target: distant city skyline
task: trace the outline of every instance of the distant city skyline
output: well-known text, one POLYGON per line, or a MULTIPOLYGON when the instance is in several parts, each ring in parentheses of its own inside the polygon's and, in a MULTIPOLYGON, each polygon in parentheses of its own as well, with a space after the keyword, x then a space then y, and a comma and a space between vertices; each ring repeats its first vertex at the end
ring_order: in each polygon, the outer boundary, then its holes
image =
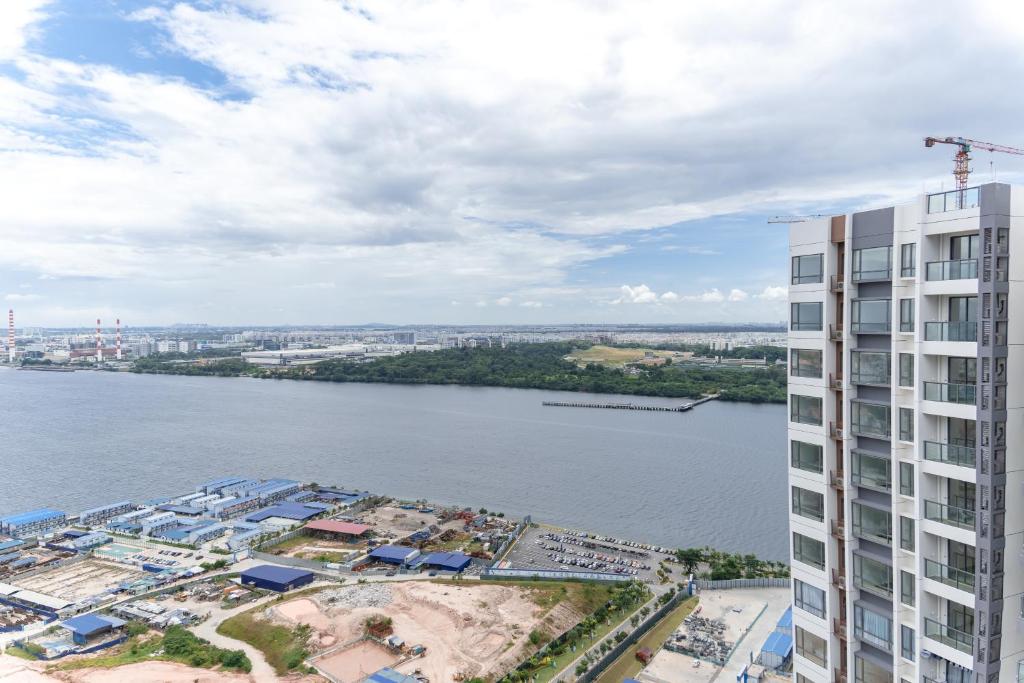
MULTIPOLYGON (((1024 8, 1004 2, 979 2, 970 10, 916 1, 882 10, 868 2, 850 6, 781 0, 735 9, 664 2, 467 5, 438 0, 415 2, 75 0, 10 0, 0 6, 0 299, 28 326, 87 326, 98 317, 142 326, 197 319, 225 325, 403 323, 469 324, 775 322, 786 318, 786 225, 766 223, 775 214, 837 213, 901 202, 921 192, 951 187, 951 150, 923 148, 924 135, 961 135, 1020 146, 1018 115, 1024 97, 1005 84, 1020 82, 1024 8)), ((1024 161, 975 154, 975 179, 1019 182, 1024 161)))

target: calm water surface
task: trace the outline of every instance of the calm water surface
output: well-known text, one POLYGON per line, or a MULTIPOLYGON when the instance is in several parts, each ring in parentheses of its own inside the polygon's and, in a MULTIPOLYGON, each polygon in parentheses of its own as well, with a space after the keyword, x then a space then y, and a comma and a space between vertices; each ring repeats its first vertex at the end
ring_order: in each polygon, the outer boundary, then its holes
POLYGON ((542 400, 616 400, 673 405, 675 400, 494 388, 340 384, 92 372, 50 373, 0 369, 0 515, 46 505, 76 513, 88 507, 127 498, 137 500, 185 492, 203 480, 218 476, 285 477, 347 486, 411 498, 486 507, 513 515, 532 514, 535 519, 674 546, 706 545, 778 559, 787 557, 785 407, 711 402, 684 414, 544 407, 542 400))

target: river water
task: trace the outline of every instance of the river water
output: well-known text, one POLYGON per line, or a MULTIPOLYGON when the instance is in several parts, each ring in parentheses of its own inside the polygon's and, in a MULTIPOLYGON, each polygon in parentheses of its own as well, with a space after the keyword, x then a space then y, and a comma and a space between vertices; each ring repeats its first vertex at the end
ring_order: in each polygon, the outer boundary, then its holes
POLYGON ((0 378, 0 515, 48 505, 75 514, 86 508, 123 499, 140 500, 190 491, 198 482, 218 476, 280 477, 334 484, 398 496, 500 510, 510 515, 532 514, 535 520, 673 546, 710 546, 779 560, 787 557, 785 411, 783 407, 709 402, 685 414, 541 406, 543 400, 592 400, 674 405, 677 400, 496 388, 351 384, 93 372, 51 373, 3 369, 0 378))

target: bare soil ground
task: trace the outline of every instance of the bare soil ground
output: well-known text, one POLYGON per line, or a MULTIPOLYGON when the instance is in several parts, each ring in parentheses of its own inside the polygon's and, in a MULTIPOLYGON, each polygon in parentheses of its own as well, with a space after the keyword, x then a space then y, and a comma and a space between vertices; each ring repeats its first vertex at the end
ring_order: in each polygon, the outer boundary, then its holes
MULTIPOLYGON (((408 646, 421 645, 427 649, 425 655, 397 666, 398 671, 409 674, 418 669, 434 683, 447 683, 459 677, 486 677, 504 672, 520 662, 529 647, 528 635, 534 628, 556 635, 576 624, 582 616, 572 606, 562 603, 552 608, 539 607, 531 598, 529 590, 515 586, 483 585, 455 585, 450 583, 405 582, 388 584, 386 593, 370 584, 346 587, 334 604, 328 604, 323 593, 303 597, 274 606, 268 613, 273 618, 287 624, 306 623, 314 628, 312 644, 322 650, 354 640, 362 635, 364 621, 371 615, 385 615, 393 620, 394 634, 403 639, 408 646), (363 601, 360 592, 372 598, 363 601)), ((376 666, 369 652, 345 650, 324 658, 333 670, 359 671, 358 666, 376 666)))
POLYGON ((87 560, 46 571, 14 582, 18 587, 35 591, 73 602, 100 594, 124 581, 138 579, 146 574, 126 566, 92 559, 87 560))
POLYGON ((355 645, 327 656, 317 661, 317 665, 322 671, 343 683, 357 683, 381 668, 393 666, 398 660, 397 656, 374 642, 362 641, 355 645))
POLYGON ((244 674, 232 674, 194 668, 179 664, 167 662, 149 662, 108 669, 82 669, 71 671, 49 673, 45 671, 47 664, 43 662, 31 662, 7 655, 0 655, 0 683, 53 683, 59 681, 65 683, 121 683, 125 681, 136 683, 249 683, 254 679, 244 674))
POLYGON ((422 513, 415 510, 406 510, 393 506, 382 506, 360 514, 364 524, 371 525, 379 536, 389 536, 395 538, 404 537, 427 526, 437 524, 443 529, 454 529, 461 530, 465 523, 461 520, 453 520, 440 525, 434 513, 422 513))

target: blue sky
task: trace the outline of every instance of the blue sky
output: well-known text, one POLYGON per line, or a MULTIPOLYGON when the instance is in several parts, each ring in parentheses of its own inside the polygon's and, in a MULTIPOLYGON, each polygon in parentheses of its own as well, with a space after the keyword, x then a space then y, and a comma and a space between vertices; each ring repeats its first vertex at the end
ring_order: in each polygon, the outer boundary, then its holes
MULTIPOLYGON (((675 2, 466 4, 452 0, 341 2, 333 0, 10 0, 0 5, 0 250, 0 293, 24 325, 74 325, 117 316, 134 325, 189 321, 236 324, 637 322, 779 321, 785 317, 786 226, 766 223, 771 215, 838 212, 902 201, 950 185, 948 150, 922 148, 924 135, 961 135, 1021 146, 1020 95, 1004 84, 1019 82, 1024 66, 1021 8, 1010 2, 982 1, 967 15, 950 3, 828 3, 774 0, 743 9, 675 2)), ((978 154, 975 178, 1017 180, 1021 161, 978 154)))

